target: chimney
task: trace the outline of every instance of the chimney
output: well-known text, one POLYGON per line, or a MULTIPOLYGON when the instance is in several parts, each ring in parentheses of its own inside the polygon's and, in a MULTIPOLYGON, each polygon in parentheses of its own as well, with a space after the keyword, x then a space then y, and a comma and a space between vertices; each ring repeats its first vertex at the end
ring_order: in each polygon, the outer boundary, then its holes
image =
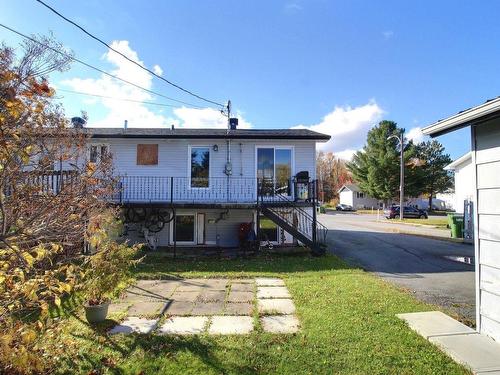
POLYGON ((124 120, 124 129, 127 129, 128 127, 128 120, 124 120))
POLYGON ((83 128, 86 123, 85 119, 84 119, 80 117, 73 117, 72 119, 71 117, 71 122, 74 128, 78 128, 79 129, 83 128))
POLYGON ((229 122, 230 126, 231 131, 232 130, 236 130, 238 125, 238 118, 230 118, 229 122))

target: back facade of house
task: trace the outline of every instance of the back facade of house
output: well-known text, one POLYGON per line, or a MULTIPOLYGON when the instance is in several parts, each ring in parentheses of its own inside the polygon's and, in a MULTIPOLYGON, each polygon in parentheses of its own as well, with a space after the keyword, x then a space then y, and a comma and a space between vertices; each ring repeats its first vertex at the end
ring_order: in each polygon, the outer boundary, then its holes
POLYGON ((236 247, 249 230, 260 233, 260 237, 265 243, 276 245, 317 242, 317 224, 313 207, 316 196, 316 142, 329 140, 329 136, 302 129, 290 130, 159 129, 88 128, 84 130, 89 134, 88 159, 94 162, 104 155, 111 155, 119 186, 112 200, 123 207, 124 218, 131 238, 138 238, 144 235, 153 236, 157 246, 206 246, 236 247))

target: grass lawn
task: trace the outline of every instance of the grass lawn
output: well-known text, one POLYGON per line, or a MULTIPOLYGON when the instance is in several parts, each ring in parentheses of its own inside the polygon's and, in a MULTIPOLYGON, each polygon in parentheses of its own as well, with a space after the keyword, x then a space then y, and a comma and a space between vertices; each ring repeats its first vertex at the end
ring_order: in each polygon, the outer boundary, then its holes
MULTIPOLYGON (((439 218, 418 219, 403 219, 403 222, 413 224, 419 224, 435 226, 439 228, 447 229, 447 217, 437 217, 439 218)), ((397 219, 395 219, 395 222, 400 221, 397 219)))
POLYGON ((60 352, 55 373, 88 373, 95 369, 97 373, 126 374, 386 374, 463 374, 468 372, 410 329, 396 317, 396 313, 432 310, 432 306, 416 301, 412 296, 361 270, 351 268, 334 256, 314 258, 307 256, 264 256, 250 259, 224 260, 173 260, 158 254, 148 256, 135 272, 137 278, 200 277, 223 277, 274 276, 283 278, 294 300, 302 329, 297 335, 278 335, 263 333, 260 329, 247 336, 210 336, 206 335, 185 337, 136 335, 124 336, 107 336, 105 326, 92 329, 84 321, 80 312, 66 320, 61 329, 47 344, 60 352))

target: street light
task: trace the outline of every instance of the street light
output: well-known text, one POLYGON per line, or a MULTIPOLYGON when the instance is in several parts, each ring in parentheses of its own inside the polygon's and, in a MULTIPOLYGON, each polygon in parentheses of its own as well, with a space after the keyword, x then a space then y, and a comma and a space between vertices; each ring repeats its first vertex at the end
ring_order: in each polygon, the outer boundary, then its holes
POLYGON ((404 130, 402 129, 400 134, 398 135, 394 134, 388 137, 387 140, 394 138, 398 140, 401 149, 400 152, 400 216, 400 220, 402 220, 404 216, 403 211, 404 213, 404 130))

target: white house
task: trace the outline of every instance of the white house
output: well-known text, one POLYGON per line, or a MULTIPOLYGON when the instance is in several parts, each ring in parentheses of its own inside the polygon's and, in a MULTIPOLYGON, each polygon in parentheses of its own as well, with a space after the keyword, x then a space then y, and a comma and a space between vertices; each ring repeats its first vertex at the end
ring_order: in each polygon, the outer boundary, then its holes
POLYGON ((478 331, 500 341, 500 97, 488 101, 480 105, 463 111, 448 118, 436 122, 423 129, 424 134, 434 137, 465 127, 470 127, 471 133, 471 158, 473 191, 472 198, 475 207, 474 212, 474 234, 476 285, 476 324, 478 331))
POLYGON ((338 190, 339 196, 339 203, 351 206, 356 209, 365 209, 378 208, 378 200, 367 195, 367 194, 360 190, 359 186, 355 184, 345 184, 338 190))
POLYGON ((125 221, 128 225, 130 236, 139 235, 146 229, 155 236, 159 246, 174 247, 180 246, 199 247, 237 247, 244 229, 253 228, 264 242, 276 244, 292 244, 299 241, 313 248, 317 245, 321 224, 317 223, 313 207, 316 197, 316 142, 327 141, 330 136, 303 129, 248 130, 232 129, 177 129, 171 128, 83 128, 89 136, 89 159, 96 162, 101 155, 110 153, 120 183, 119 191, 112 200, 123 207, 125 221))
POLYGON ((453 207, 456 212, 463 213, 464 211, 464 202, 469 201, 473 199, 475 189, 474 180, 474 168, 472 162, 472 153, 468 152, 445 167, 446 170, 454 171, 455 192, 454 195, 453 207))

